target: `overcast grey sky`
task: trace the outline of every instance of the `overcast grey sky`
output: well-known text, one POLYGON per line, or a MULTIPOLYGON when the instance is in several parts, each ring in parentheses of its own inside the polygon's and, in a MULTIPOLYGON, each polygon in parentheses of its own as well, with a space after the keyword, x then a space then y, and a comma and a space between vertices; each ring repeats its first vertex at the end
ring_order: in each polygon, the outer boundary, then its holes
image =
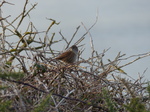
MULTIPOLYGON (((38 3, 36 9, 31 12, 31 16, 29 20, 33 22, 38 30, 45 30, 49 23, 46 19, 46 17, 55 19, 57 22, 61 22, 59 26, 53 28, 52 33, 53 31, 57 32, 56 38, 60 38, 60 35, 57 33, 61 30, 66 38, 70 38, 79 24, 80 26, 82 21, 88 29, 95 21, 98 9, 98 14, 99 18, 97 23, 91 32, 94 42, 95 49, 99 51, 99 53, 103 51, 103 49, 111 48, 106 55, 107 58, 114 59, 118 52, 121 51, 124 55, 124 53, 128 56, 132 55, 145 53, 150 51, 150 0, 33 0, 29 3, 38 3)), ((141 75, 147 67, 148 69, 145 74, 145 78, 150 79, 150 57, 146 58, 141 60, 127 67, 123 68, 130 76, 134 77, 138 77, 138 71, 141 75)), ((11 18, 15 18, 21 11, 23 4, 25 0, 14 0, 10 2, 16 4, 12 6, 6 4, 3 8, 3 13, 4 17, 11 14, 11 18)), ((85 51, 83 55, 86 58, 88 58, 90 53, 89 51, 90 45, 90 41, 89 36, 86 36, 86 39, 81 43, 85 44, 85 51)), ((85 32, 83 26, 78 33, 76 39, 80 38, 85 32)), ((62 47, 58 47, 58 50, 62 50, 62 47)))

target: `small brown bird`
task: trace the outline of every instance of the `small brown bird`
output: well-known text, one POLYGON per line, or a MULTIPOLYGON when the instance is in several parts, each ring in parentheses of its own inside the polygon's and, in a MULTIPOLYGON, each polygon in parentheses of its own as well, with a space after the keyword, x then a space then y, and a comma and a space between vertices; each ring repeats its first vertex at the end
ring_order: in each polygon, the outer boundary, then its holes
POLYGON ((75 62, 77 60, 78 54, 78 47, 75 45, 72 46, 66 51, 61 54, 57 57, 55 59, 63 61, 67 63, 71 63, 70 64, 75 62))

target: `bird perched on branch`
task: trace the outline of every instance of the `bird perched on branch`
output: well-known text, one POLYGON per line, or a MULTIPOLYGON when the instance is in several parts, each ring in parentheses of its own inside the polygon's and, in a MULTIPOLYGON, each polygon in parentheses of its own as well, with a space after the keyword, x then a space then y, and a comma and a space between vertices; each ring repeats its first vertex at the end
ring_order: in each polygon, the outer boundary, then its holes
POLYGON ((76 62, 78 55, 78 47, 75 45, 72 46, 67 50, 61 54, 57 57, 54 59, 60 60, 67 63, 71 64, 75 62, 76 62))

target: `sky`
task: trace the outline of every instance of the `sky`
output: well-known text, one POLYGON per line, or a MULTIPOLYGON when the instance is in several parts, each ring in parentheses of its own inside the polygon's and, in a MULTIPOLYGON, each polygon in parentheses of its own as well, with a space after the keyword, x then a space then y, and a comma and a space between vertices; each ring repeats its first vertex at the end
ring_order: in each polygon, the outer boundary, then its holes
MULTIPOLYGON (((126 57, 133 55, 142 54, 150 51, 150 0, 123 0, 125 1, 117 0, 43 0, 45 1, 39 0, 29 0, 29 7, 31 7, 31 4, 38 3, 37 7, 30 13, 30 18, 25 21, 23 26, 19 29, 23 31, 25 26, 27 25, 26 22, 32 21, 38 30, 41 31, 46 29, 50 23, 46 18, 51 18, 61 23, 59 25, 52 28, 51 33, 56 32, 55 38, 58 39, 62 37, 58 33, 61 29, 61 31, 66 38, 70 39, 73 34, 78 26, 81 25, 81 27, 78 32, 74 41, 76 41, 86 32, 84 28, 81 24, 81 21, 88 29, 95 21, 98 14, 98 20, 95 26, 90 30, 93 40, 95 49, 100 53, 105 49, 110 48, 106 55, 106 63, 108 58, 109 59, 113 60, 120 50, 122 54, 126 54, 126 57)), ((140 60, 124 68, 123 69, 132 77, 138 78, 138 75, 141 74, 147 69, 146 73, 144 75, 146 80, 150 78, 150 56, 140 60)), ((7 18, 10 20, 15 18, 22 11, 22 7, 24 4, 25 0, 14 0, 10 2, 16 5, 11 5, 11 6, 7 4, 2 7, 4 17, 10 15, 11 15, 11 18, 7 18)), ((85 50, 82 56, 86 59, 90 58, 90 38, 88 34, 81 44, 85 44, 84 46, 85 50)), ((62 51, 65 46, 62 42, 61 45, 56 45, 58 50, 62 51)), ((132 58, 130 61, 135 58, 132 58)))

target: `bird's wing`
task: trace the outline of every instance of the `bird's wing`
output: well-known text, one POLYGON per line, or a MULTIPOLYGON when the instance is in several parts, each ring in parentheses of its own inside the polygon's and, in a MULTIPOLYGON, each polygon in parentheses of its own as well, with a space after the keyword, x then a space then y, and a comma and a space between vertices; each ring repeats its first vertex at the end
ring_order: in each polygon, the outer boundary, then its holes
POLYGON ((59 56, 54 59, 56 59, 60 60, 66 57, 67 56, 69 51, 67 51, 63 53, 59 56))

